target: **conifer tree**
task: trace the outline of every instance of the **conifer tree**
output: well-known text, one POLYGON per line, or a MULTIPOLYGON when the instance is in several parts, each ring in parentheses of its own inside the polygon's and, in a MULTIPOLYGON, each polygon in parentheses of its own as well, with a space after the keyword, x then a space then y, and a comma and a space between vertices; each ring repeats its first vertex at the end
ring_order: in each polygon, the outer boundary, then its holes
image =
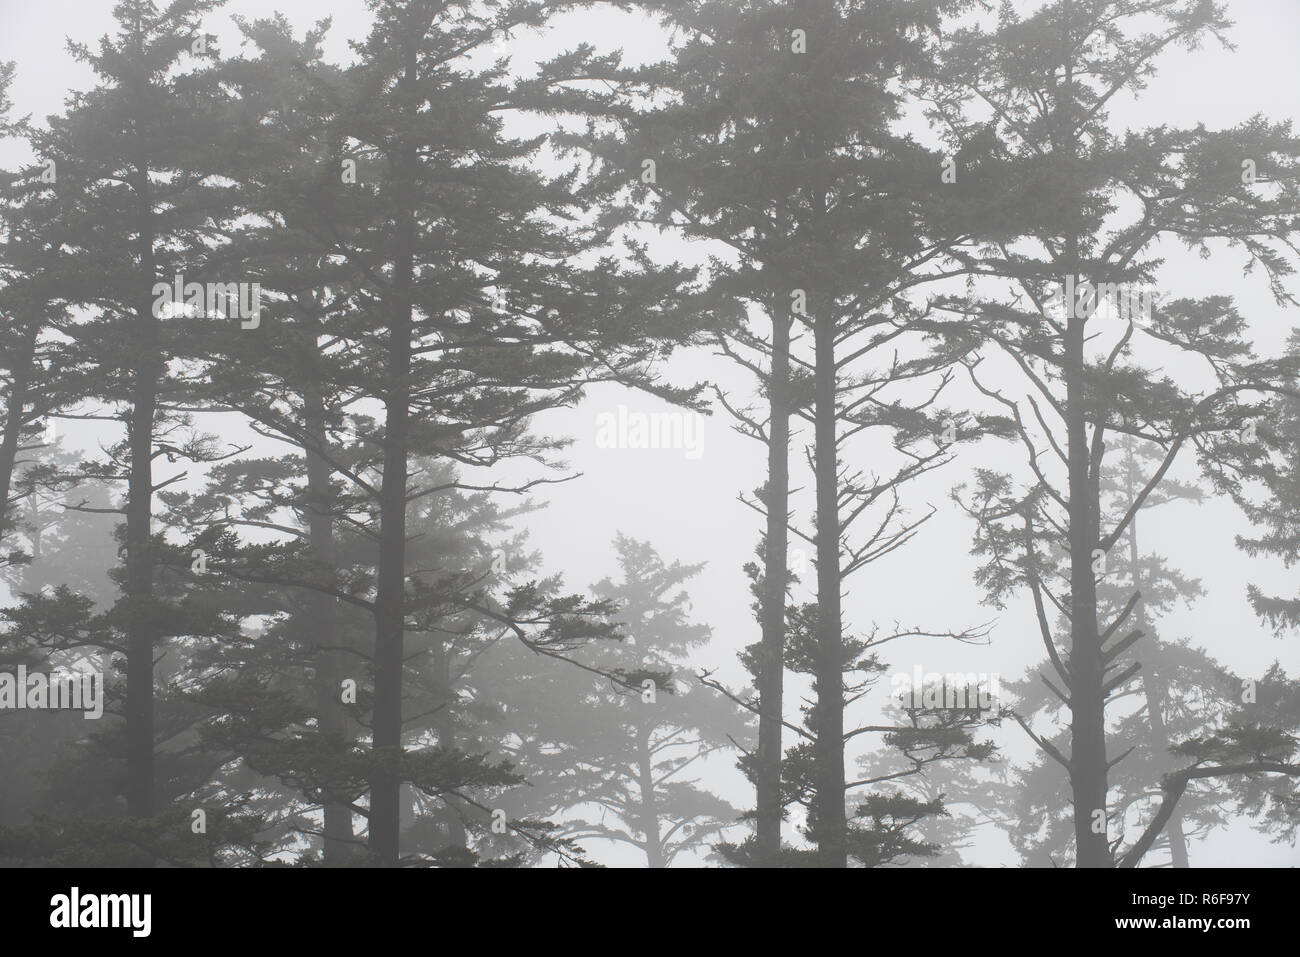
POLYGON ((964 347, 959 336, 927 341, 942 326, 905 298, 908 290, 961 272, 943 253, 965 235, 958 219, 937 203, 941 158, 894 130, 901 98, 897 84, 923 73, 941 17, 961 4, 934 2, 866 6, 811 0, 795 4, 745 3, 647 4, 683 35, 671 62, 642 69, 608 69, 604 75, 618 94, 599 104, 613 129, 584 142, 605 164, 607 177, 629 179, 651 222, 731 247, 711 264, 714 295, 762 311, 761 325, 725 329, 718 348, 756 375, 767 406, 758 413, 718 396, 742 432, 767 444, 768 472, 753 504, 766 518, 758 565, 751 570, 763 638, 744 656, 756 682, 760 740, 743 764, 757 786, 756 835, 745 856, 755 863, 773 865, 780 858, 780 826, 791 791, 782 786, 783 675, 790 641, 788 536, 803 536, 817 552, 814 676, 820 706, 810 715, 816 778, 813 833, 831 867, 847 861, 844 750, 855 729, 845 728, 845 662, 851 659, 840 606, 845 578, 905 543, 927 519, 908 517, 899 489, 948 460, 952 443, 973 440, 978 430, 936 406, 948 366, 964 347), (816 532, 793 519, 788 448, 791 419, 812 429, 816 532), (886 461, 861 470, 846 464, 848 444, 878 437, 886 461), (855 542, 848 532, 861 519, 876 529, 855 542))
MULTIPOLYGON (((161 544, 153 528, 157 491, 184 478, 183 470, 156 471, 155 463, 204 462, 216 456, 215 443, 197 434, 174 406, 183 403, 185 382, 167 363, 175 349, 165 309, 158 309, 157 283, 202 272, 208 233, 228 210, 205 162, 213 140, 211 95, 194 63, 204 60, 201 17, 219 4, 205 0, 174 3, 161 10, 148 0, 124 0, 113 9, 118 30, 93 48, 72 44, 72 52, 95 71, 99 82, 92 90, 71 96, 66 114, 51 119, 49 131, 33 135, 34 149, 57 169, 60 238, 67 248, 60 264, 61 298, 89 310, 89 315, 69 328, 75 358, 89 367, 79 387, 103 406, 97 418, 122 423, 126 438, 109 446, 107 458, 82 469, 86 477, 124 486, 122 597, 112 610, 85 627, 100 645, 122 649, 127 685, 125 705, 126 813, 137 820, 150 819, 164 811, 156 769, 155 656, 168 638, 222 629, 219 612, 185 605, 159 590, 157 552, 161 544)), ((38 632, 68 624, 57 604, 44 603, 26 610, 27 626, 38 632)))
MULTIPOLYGON (((1078 867, 1109 867, 1116 862, 1108 793, 1110 769, 1121 756, 1107 753, 1106 705, 1142 665, 1120 656, 1143 636, 1131 617, 1141 597, 1134 592, 1114 616, 1105 617, 1097 592, 1132 521, 1186 447, 1204 446, 1208 436, 1241 429, 1288 374, 1284 363, 1256 358, 1246 341, 1247 323, 1226 296, 1151 300, 1158 262, 1152 244, 1169 236, 1208 256, 1213 245, 1239 249, 1263 272, 1280 303, 1291 300, 1283 284, 1291 268, 1282 252, 1296 230, 1297 141, 1287 126, 1258 118, 1224 131, 1159 127, 1118 135, 1108 126, 1107 106, 1119 92, 1141 90, 1161 52, 1220 36, 1228 25, 1220 5, 1198 1, 1052 0, 1022 18, 1007 4, 990 32, 972 28, 953 35, 933 98, 934 114, 964 142, 992 139, 990 174, 998 189, 1019 198, 1020 208, 983 231, 983 247, 967 261, 973 272, 1012 280, 1016 299, 979 300, 969 330, 987 346, 969 365, 975 387, 1014 421, 1031 476, 1022 489, 1006 475, 981 474, 971 508, 992 561, 978 573, 992 596, 1025 587, 1033 599, 1056 690, 1070 708, 1069 754, 1025 728, 1069 776, 1078 867), (1140 473, 1137 490, 1114 522, 1102 523, 1101 482, 1114 435, 1129 435, 1160 447, 1160 463, 1140 473), (1208 372, 1196 382, 1181 382, 1152 366, 1155 348, 1173 349, 1208 372), (991 382, 994 369, 1016 370, 1028 395, 991 382), (1061 535, 1069 542, 1068 556, 1058 568, 1048 556, 1061 535), (1049 602, 1068 619, 1068 641, 1051 625, 1049 602), (992 116, 962 115, 963 104, 980 102, 992 116)), ((1251 761, 1224 760, 1220 771, 1201 766, 1192 777, 1239 773, 1251 761)), ((1141 840, 1119 859, 1132 863, 1144 853, 1141 840)), ((1271 752, 1257 766, 1285 767, 1271 752)))

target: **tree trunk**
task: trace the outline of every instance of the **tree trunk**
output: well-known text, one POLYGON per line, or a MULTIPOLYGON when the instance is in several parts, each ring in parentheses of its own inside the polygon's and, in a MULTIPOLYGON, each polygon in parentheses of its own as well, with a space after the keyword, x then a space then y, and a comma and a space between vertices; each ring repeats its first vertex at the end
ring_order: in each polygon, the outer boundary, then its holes
MULTIPOLYGON (((1154 661, 1159 657, 1159 644, 1145 612, 1145 598, 1140 598, 1135 608, 1136 626, 1146 635, 1148 652, 1141 677, 1147 708, 1151 743, 1154 751, 1161 755, 1167 754, 1171 742, 1163 716, 1164 688, 1154 661)), ((1176 808, 1165 827, 1170 849, 1172 865, 1176 868, 1185 868, 1189 866, 1186 840, 1182 830, 1181 817, 1176 808)), ((1129 527, 1129 557, 1134 589, 1141 593, 1144 587, 1139 566, 1138 523, 1136 514, 1129 527)), ((1130 444, 1126 461, 1126 491, 1129 496, 1135 495, 1138 489, 1134 469, 1134 461, 1130 444)))
MULTIPOLYGON (((308 607, 307 620, 315 650, 316 695, 318 730, 323 739, 342 747, 346 734, 346 714, 341 701, 342 668, 338 650, 337 601, 328 593, 312 590, 307 593, 308 607)), ((337 582, 332 523, 333 497, 330 481, 332 469, 319 452, 310 447, 305 449, 307 468, 308 534, 313 560, 318 563, 321 582, 332 589, 337 582)), ((326 864, 344 863, 351 853, 353 836, 351 808, 343 801, 331 800, 327 792, 323 805, 323 853, 326 864)), ((327 441, 323 398, 317 383, 312 382, 304 389, 304 415, 309 444, 324 450, 327 441)))
MULTIPOLYGON (((434 674, 441 692, 441 702, 432 719, 433 730, 436 734, 439 748, 448 751, 455 751, 456 745, 454 705, 456 701, 455 690, 452 686, 450 641, 437 641, 432 652, 434 674)), ((468 847, 468 834, 463 815, 467 810, 453 795, 443 795, 441 820, 447 835, 446 848, 464 849, 468 847)))
POLYGON ((638 789, 639 793, 639 827, 643 834, 643 848, 646 854, 648 867, 654 869, 664 868, 666 864, 661 841, 659 817, 653 775, 653 755, 649 745, 650 725, 646 724, 637 728, 638 789))
POLYGON ((774 297, 772 312, 773 325, 772 362, 769 386, 769 430, 767 482, 764 499, 767 514, 764 559, 764 578, 761 611, 761 642, 757 680, 759 697, 758 759, 756 774, 756 859, 760 866, 779 866, 781 844, 782 807, 780 790, 783 753, 783 691, 786 595, 788 574, 789 416, 787 401, 791 320, 777 313, 778 298, 774 297))
MULTIPOLYGON (((1106 830, 1107 775, 1102 658, 1097 617, 1097 600, 1092 554, 1100 539, 1099 476, 1092 475, 1088 431, 1088 401, 1085 379, 1084 335, 1086 320, 1074 302, 1066 302, 1067 313, 1063 350, 1066 408, 1071 584, 1071 649, 1070 654, 1071 740, 1070 772, 1078 868, 1113 867, 1106 830)), ((1065 64, 1062 100, 1056 114, 1063 151, 1072 162, 1077 153, 1072 54, 1076 51, 1071 34, 1072 2, 1065 0, 1063 11, 1065 64)), ((1070 225, 1064 261, 1078 276, 1081 260, 1077 230, 1070 225)))
POLYGON ((127 746, 127 814, 142 819, 155 813, 154 694, 153 669, 158 630, 157 610, 154 606, 154 558, 151 547, 153 434, 161 363, 158 323, 150 297, 156 271, 152 225, 153 214, 148 164, 141 159, 136 168, 140 223, 138 239, 141 283, 140 300, 136 308, 136 364, 131 389, 131 408, 127 422, 130 465, 127 487, 126 570, 125 592, 130 608, 127 641, 127 698, 125 706, 127 746))
POLYGON ((815 794, 811 829, 822 867, 847 867, 843 722, 843 649, 841 629, 836 383, 833 303, 821 301, 815 323, 815 435, 817 579, 816 663, 814 681, 815 701, 815 794))
POLYGON ((1098 497, 1091 470, 1084 380, 1083 319, 1077 318, 1071 302, 1065 338, 1065 364, 1069 483, 1069 536, 1071 571, 1071 743, 1070 770, 1078 867, 1112 867, 1105 825, 1107 783, 1102 662, 1097 617, 1097 598, 1092 556, 1099 539, 1098 497))
MULTIPOLYGON (((1156 668, 1146 667, 1141 678, 1147 705, 1153 746, 1163 753, 1167 753, 1170 742, 1162 711, 1164 703, 1164 687, 1156 668)), ((1171 814, 1165 828, 1170 850, 1172 867, 1177 868, 1190 868, 1187 843, 1182 825, 1180 812, 1175 808, 1171 814)))
MULTIPOLYGON (((380 500, 380 533, 376 612, 375 697, 373 720, 373 748, 381 762, 371 786, 370 845, 382 864, 395 866, 399 857, 402 711, 405 557, 412 310, 411 291, 415 237, 413 201, 417 158, 414 145, 404 140, 396 146, 397 194, 408 203, 398 215, 391 299, 385 407, 384 460, 380 500)), ((403 111, 409 123, 415 120, 418 45, 423 35, 407 38, 406 66, 401 85, 407 96, 403 111)))
POLYGON ((36 319, 32 319, 25 330, 21 344, 13 359, 13 376, 6 403, 6 418, 3 434, 0 438, 0 539, 8 532, 7 516, 10 500, 13 474, 16 464, 32 375, 31 370, 40 324, 36 319))

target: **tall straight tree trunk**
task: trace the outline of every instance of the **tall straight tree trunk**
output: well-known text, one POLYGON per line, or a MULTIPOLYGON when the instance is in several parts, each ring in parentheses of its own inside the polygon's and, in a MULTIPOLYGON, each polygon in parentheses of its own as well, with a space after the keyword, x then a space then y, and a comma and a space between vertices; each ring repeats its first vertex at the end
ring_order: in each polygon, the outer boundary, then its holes
POLYGON ((650 748, 649 737, 651 729, 648 724, 638 727, 636 744, 638 766, 639 826, 644 836, 644 848, 649 868, 656 869, 666 867, 661 840, 659 815, 655 793, 653 773, 653 755, 650 748))
POLYGON ((815 800, 812 831, 822 867, 847 867, 847 826, 846 821, 843 722, 843 648, 841 624, 837 436, 835 341, 835 320, 832 302, 820 302, 815 321, 815 432, 817 591, 816 654, 814 687, 816 715, 814 753, 815 800))
MULTIPOLYGON (((441 692, 441 701, 432 718, 432 725, 440 749, 450 752, 456 750, 455 713, 453 706, 457 700, 452 677, 452 655, 449 641, 437 641, 431 652, 433 672, 441 692)), ((448 838, 444 847, 462 849, 468 847, 468 834, 463 813, 469 809, 451 795, 444 795, 441 820, 448 838)))
MULTIPOLYGON (((814 337, 814 411, 817 590, 817 612, 814 659, 813 756, 813 796, 810 827, 820 867, 847 867, 847 823, 845 810, 843 641, 842 634, 838 441, 838 371, 836 361, 837 314, 834 296, 818 295, 816 288, 807 288, 806 305, 811 312, 814 337)), ((804 190, 810 206, 809 239, 827 250, 836 246, 828 221, 828 186, 825 168, 812 166, 804 190)), ((838 21, 834 0, 802 0, 796 7, 797 26, 810 31, 837 29, 838 21)), ((814 120, 802 133, 808 157, 821 161, 833 150, 833 142, 814 120)), ((819 57, 800 58, 807 82, 815 86, 830 81, 819 57)))
POLYGON ((127 814, 143 819, 155 813, 154 694, 153 671, 155 647, 158 635, 157 611, 152 607, 154 591, 154 558, 151 545, 153 436, 161 365, 158 322, 150 293, 156 277, 152 200, 148 163, 142 156, 136 163, 139 227, 138 238, 141 286, 136 313, 136 360, 131 389, 131 410, 127 419, 130 466, 127 486, 126 571, 125 593, 132 608, 127 638, 127 698, 125 708, 127 745, 127 814))
POLYGON ((13 473, 15 469, 32 376, 32 366, 40 324, 36 319, 30 319, 26 327, 19 348, 13 358, 13 376, 6 400, 6 417, 3 433, 0 437, 0 537, 8 531, 5 519, 11 494, 13 473))
POLYGON ((772 362, 769 385, 769 426, 767 482, 765 493, 766 523, 758 685, 759 699, 758 757, 756 776, 756 859, 761 866, 778 866, 780 857, 782 812, 781 775, 783 755, 783 692, 786 600, 788 563, 789 461, 788 453, 790 412, 787 405, 791 319, 778 313, 780 297, 773 297, 771 312, 773 323, 772 362))
POLYGON ((1070 770, 1078 867, 1112 867, 1105 826, 1107 779, 1104 716, 1103 672, 1097 616, 1097 598, 1092 556, 1100 537, 1096 490, 1091 474, 1084 375, 1083 319, 1075 317, 1074 303, 1070 303, 1065 340, 1065 366, 1068 445, 1071 588, 1071 742, 1070 770))
MULTIPOLYGON (((1148 660, 1144 665, 1141 679, 1147 707, 1150 738, 1153 749, 1162 754, 1167 753, 1171 743, 1163 713, 1165 690, 1157 667, 1148 660)), ((1165 826, 1165 833, 1169 843, 1172 866, 1176 868, 1189 868, 1188 850, 1179 811, 1176 807, 1165 826)), ((1137 626, 1152 639, 1149 648, 1152 657, 1159 653, 1154 636, 1146 626, 1147 620, 1140 601, 1137 610, 1137 626)), ((1132 526, 1132 541, 1136 540, 1136 518, 1132 526)), ((1132 556, 1136 559, 1136 544, 1130 546, 1132 556)), ((1138 577, 1135 572, 1135 585, 1138 577)))
MULTIPOLYGON (((1075 302, 1067 302, 1064 343, 1071 583, 1071 650, 1070 654, 1071 740, 1070 773, 1078 868, 1113 867, 1106 831, 1107 777, 1102 656, 1097 616, 1097 598, 1092 554, 1100 539, 1099 489, 1092 475, 1087 419, 1089 398, 1085 381, 1084 328, 1087 320, 1075 302)), ((1072 2, 1065 0, 1063 8, 1063 50, 1066 56, 1062 98, 1056 115, 1062 149, 1071 162, 1077 154, 1073 62, 1074 46, 1071 33, 1072 2)), ((1070 223, 1064 261, 1080 281, 1081 252, 1077 227, 1070 223)))
MULTIPOLYGON (((398 215, 390 309, 383 477, 380 494, 380 535, 376 610, 375 687, 373 746, 382 763, 371 786, 370 847, 382 863, 393 867, 399 860, 399 847, 401 778, 399 768, 402 745, 402 678, 403 674, 406 498, 410 387, 413 263, 415 239, 414 210, 409 205, 413 197, 417 157, 414 145, 404 140, 397 145, 398 196, 407 203, 398 215)), ((419 36, 408 36, 405 73, 401 82, 405 95, 403 109, 408 121, 414 122, 419 36)))
MULTIPOLYGON (((1163 688, 1157 674, 1146 673, 1142 679, 1149 713, 1158 716, 1151 719, 1152 740, 1154 744, 1167 750, 1170 744, 1166 725, 1160 712, 1164 699, 1163 688)), ((1171 855, 1172 867, 1185 869, 1190 867, 1187 843, 1179 810, 1175 807, 1165 827, 1171 855)))
MULTIPOLYGON (((1135 608, 1136 626, 1147 636, 1149 653, 1142 672, 1141 679, 1147 707, 1151 746, 1158 754, 1167 754, 1171 743, 1163 712, 1165 691, 1158 668, 1153 662, 1159 655, 1159 646, 1154 633, 1149 624, 1145 609, 1145 598, 1140 598, 1135 608)), ((1189 868, 1187 846, 1179 811, 1175 808, 1165 827, 1173 868, 1189 868)), ((1145 589, 1139 566, 1138 523, 1136 514, 1129 527, 1129 558, 1134 588, 1140 593, 1145 589)), ((1130 440, 1126 462, 1126 494, 1131 497, 1139 491, 1130 440)))
MULTIPOLYGON (((318 450, 327 447, 323 396, 315 383, 309 383, 304 392, 304 419, 310 446, 305 450, 307 465, 308 535, 313 560, 319 564, 323 583, 332 588, 337 582, 333 535, 333 497, 330 482, 332 469, 318 450)), ((315 649, 316 692, 318 731, 327 740, 342 741, 346 733, 346 715, 341 702, 342 671, 338 652, 337 601, 329 594, 312 590, 306 595, 309 605, 307 619, 315 649)), ((327 793, 323 807, 323 852, 326 863, 335 864, 345 861, 352 851, 352 810, 346 803, 331 799, 327 793)))

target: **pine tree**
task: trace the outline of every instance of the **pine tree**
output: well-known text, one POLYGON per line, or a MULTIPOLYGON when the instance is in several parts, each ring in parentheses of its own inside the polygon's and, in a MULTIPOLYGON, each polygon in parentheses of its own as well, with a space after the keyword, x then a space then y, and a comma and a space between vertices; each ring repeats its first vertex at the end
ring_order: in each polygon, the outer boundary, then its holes
POLYGON ((701 566, 665 562, 649 543, 619 535, 613 543, 621 574, 596 583, 591 590, 600 599, 614 604, 621 640, 601 645, 587 660, 612 673, 655 675, 630 690, 561 663, 542 669, 507 708, 499 727, 514 729, 522 740, 511 752, 524 775, 537 762, 552 770, 553 790, 538 794, 532 786, 519 798, 558 819, 561 833, 576 841, 609 840, 635 848, 651 868, 665 867, 693 853, 707 852, 720 833, 736 823, 737 811, 692 778, 709 755, 729 750, 744 726, 746 713, 695 680, 686 667, 687 655, 710 640, 709 627, 689 621, 689 598, 683 586, 701 572, 701 566))
MULTIPOLYGON (((968 260, 973 272, 1010 278, 1020 294, 1016 302, 979 301, 970 330, 985 343, 983 371, 968 363, 976 388, 1014 420, 1033 477, 1022 491, 1005 476, 982 475, 972 508, 985 548, 1010 549, 979 572, 994 596, 1025 586, 1030 591, 1060 694, 1070 702, 1070 754, 1028 732, 1069 773, 1078 867, 1107 867, 1115 863, 1107 825, 1109 758, 1105 735, 1107 702, 1140 667, 1118 656, 1142 635, 1132 622, 1136 593, 1113 618, 1103 618, 1097 585, 1139 508, 1166 477, 1180 451, 1224 430, 1239 429, 1286 373, 1283 366, 1255 358, 1243 337, 1248 327, 1226 296, 1160 301, 1154 311, 1140 295, 1155 281, 1155 239, 1170 235, 1208 256, 1213 242, 1239 247, 1264 271, 1276 296, 1288 300, 1282 282, 1290 268, 1278 250, 1295 232, 1297 142, 1287 127, 1258 118, 1226 131, 1155 128, 1118 136, 1108 128, 1107 105, 1121 90, 1139 91, 1160 52, 1220 35, 1227 25, 1220 8, 1193 0, 1140 3, 1123 0, 1053 0, 1022 19, 1008 4, 991 33, 973 29, 954 35, 934 95, 935 115, 969 142, 978 135, 995 138, 991 178, 1019 202, 981 234, 985 245, 968 260), (1157 444, 1164 453, 1115 522, 1103 527, 1099 487, 1111 434, 1128 435, 1157 444), (1209 363, 1213 373, 1207 383, 1186 386, 1146 365, 1157 343, 1209 363), (984 384, 994 363, 1020 373, 1029 398, 984 384), (1069 637, 1063 652, 1048 618, 1048 601, 1069 619, 1069 637), (975 98, 993 110, 991 125, 961 116, 960 106, 975 98), (1059 534, 1069 539, 1068 557, 1058 569, 1046 555, 1059 534), (1256 157, 1272 185, 1256 184, 1243 161, 1256 157)), ((1120 859, 1131 862, 1142 855, 1131 850, 1120 859)))
POLYGON ((902 95, 890 81, 913 78, 927 68, 928 47, 945 11, 958 5, 938 2, 870 7, 813 0, 795 4, 710 2, 648 5, 683 35, 671 63, 638 70, 607 70, 608 82, 621 94, 601 113, 616 128, 585 140, 613 178, 644 170, 633 186, 652 220, 695 239, 726 243, 734 260, 714 259, 712 291, 721 299, 761 309, 771 334, 742 325, 719 338, 719 349, 756 375, 768 406, 758 413, 719 398, 742 432, 767 444, 769 469, 754 506, 765 517, 760 569, 753 569, 762 638, 745 656, 757 680, 758 750, 743 762, 758 791, 752 861, 770 865, 780 858, 780 825, 789 791, 782 788, 782 675, 788 642, 789 534, 804 535, 817 549, 817 711, 812 715, 818 783, 813 832, 829 866, 846 863, 844 743, 853 733, 844 726, 846 639, 839 602, 846 577, 907 541, 925 520, 905 518, 898 488, 947 461, 951 442, 971 440, 978 431, 963 421, 961 434, 945 440, 949 415, 933 405, 961 340, 925 342, 938 328, 904 298, 907 290, 954 273, 942 268, 944 250, 964 233, 937 203, 940 158, 894 130, 902 95), (816 534, 792 526, 788 453, 790 419, 805 421, 813 430, 816 534), (888 436, 899 458, 862 472, 845 466, 842 454, 853 437, 888 436), (885 517, 876 531, 853 543, 846 533, 863 516, 885 517), (801 337, 809 354, 791 352, 801 337))
MULTIPOLYGON (((4 389, 4 423, 0 433, 0 537, 14 530, 8 521, 10 508, 21 498, 67 486, 67 478, 54 469, 24 469, 25 481, 15 488, 15 472, 24 464, 24 453, 38 453, 54 436, 50 415, 75 396, 77 371, 70 352, 48 333, 67 319, 67 304, 60 294, 60 280, 66 229, 59 221, 60 208, 57 196, 57 165, 52 160, 16 174, 4 174, 6 185, 0 217, 0 309, 5 321, 0 328, 0 368, 4 389)), ((10 122, 7 92, 13 78, 13 64, 0 64, 0 136, 30 139, 33 134, 26 122, 10 122)), ((25 555, 16 549, 0 559, 5 564, 21 563, 25 555)))
MULTIPOLYGON (((202 35, 201 17, 218 5, 208 0, 172 4, 163 11, 147 0, 124 0, 113 9, 119 30, 93 49, 73 44, 74 55, 94 69, 100 81, 94 89, 72 96, 66 114, 52 119, 49 131, 32 137, 37 154, 55 162, 61 239, 66 248, 59 273, 67 301, 89 307, 92 314, 68 328, 75 356, 89 368, 78 387, 106 407, 98 417, 122 422, 127 438, 109 448, 109 458, 84 470, 88 478, 125 484, 124 567, 120 602, 93 626, 107 644, 123 643, 127 683, 125 710, 126 812, 140 821, 162 813, 155 755, 156 740, 154 657, 166 639, 222 627, 209 610, 183 612, 176 595, 164 595, 158 588, 157 539, 153 529, 156 492, 184 477, 175 471, 159 480, 154 467, 156 460, 201 462, 213 457, 212 443, 189 432, 188 420, 170 410, 183 400, 183 382, 166 364, 174 349, 164 310, 157 309, 155 284, 181 274, 201 272, 210 225, 223 217, 222 188, 212 182, 205 164, 214 125, 201 72, 186 72, 187 61, 202 35)), ((37 619, 51 608, 29 609, 37 619)))

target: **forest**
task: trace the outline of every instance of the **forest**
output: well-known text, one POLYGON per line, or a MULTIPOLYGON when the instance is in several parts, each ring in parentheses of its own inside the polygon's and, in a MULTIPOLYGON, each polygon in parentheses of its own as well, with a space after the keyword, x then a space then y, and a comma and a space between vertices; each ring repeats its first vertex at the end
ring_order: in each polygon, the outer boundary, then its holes
POLYGON ((0 293, 0 865, 9 868, 589 868, 1168 868, 1300 866, 1300 326, 1300 136, 1291 126, 1300 80, 1291 51, 1300 8, 1285 0, 374 0, 69 0, 0 11, 0 293))

